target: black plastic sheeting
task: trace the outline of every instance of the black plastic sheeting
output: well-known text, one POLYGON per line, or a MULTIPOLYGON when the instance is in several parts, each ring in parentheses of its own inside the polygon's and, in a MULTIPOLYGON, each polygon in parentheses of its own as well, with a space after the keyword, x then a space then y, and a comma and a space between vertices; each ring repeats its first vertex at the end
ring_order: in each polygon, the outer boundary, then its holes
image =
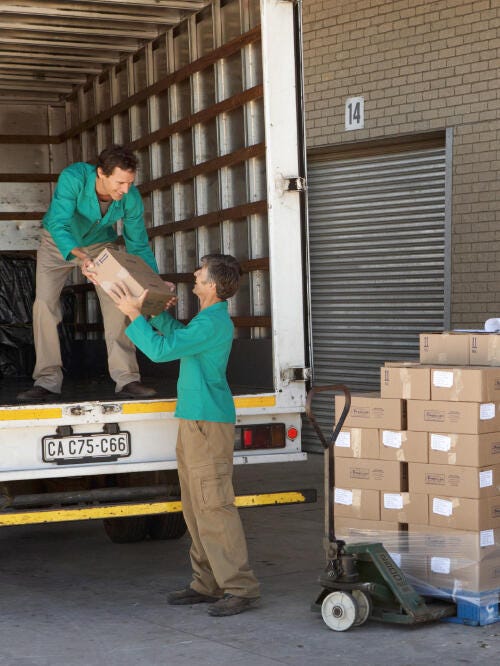
MULTIPOLYGON (((34 258, 5 256, 0 255, 0 377, 20 377, 31 376, 35 362, 35 356, 32 326, 32 313, 35 294, 35 283, 36 263, 34 258)), ((63 323, 60 327, 61 348, 63 357, 63 362, 69 351, 74 334, 73 327, 69 324, 74 321, 75 298, 70 294, 62 298, 63 312, 63 323)))

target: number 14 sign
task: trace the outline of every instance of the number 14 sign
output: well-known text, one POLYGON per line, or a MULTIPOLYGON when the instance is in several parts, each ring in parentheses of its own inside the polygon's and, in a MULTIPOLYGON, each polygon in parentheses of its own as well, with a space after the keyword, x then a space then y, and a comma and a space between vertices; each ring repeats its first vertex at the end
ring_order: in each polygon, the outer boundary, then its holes
POLYGON ((355 130, 364 128, 364 97, 350 97, 346 99, 345 108, 345 130, 355 130))

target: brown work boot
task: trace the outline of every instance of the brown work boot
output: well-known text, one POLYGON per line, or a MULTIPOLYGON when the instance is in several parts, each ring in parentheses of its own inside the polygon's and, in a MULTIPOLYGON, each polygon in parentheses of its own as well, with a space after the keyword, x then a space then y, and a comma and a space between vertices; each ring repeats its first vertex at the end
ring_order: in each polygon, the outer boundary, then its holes
POLYGON ((167 602, 171 605, 187 605, 199 603, 210 603, 215 601, 219 598, 200 593, 190 587, 188 587, 183 589, 171 592, 167 596, 167 602))
POLYGON ((208 615, 220 617, 235 615, 258 606, 260 601, 260 597, 251 598, 239 597, 229 594, 225 594, 223 598, 212 604, 208 608, 208 615))
POLYGON ((152 388, 147 387, 138 381, 134 381, 125 385, 116 395, 120 397, 143 398, 148 398, 156 395, 156 390, 152 388))
POLYGON ((60 393, 53 392, 41 386, 35 385, 31 389, 21 392, 16 396, 18 400, 23 401, 38 402, 47 401, 51 399, 55 399, 59 397, 60 393))

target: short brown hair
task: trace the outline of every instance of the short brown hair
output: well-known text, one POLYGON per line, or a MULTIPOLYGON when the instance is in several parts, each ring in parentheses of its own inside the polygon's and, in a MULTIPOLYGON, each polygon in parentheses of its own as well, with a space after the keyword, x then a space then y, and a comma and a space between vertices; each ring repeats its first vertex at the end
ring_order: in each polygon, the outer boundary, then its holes
POLYGON ((110 176, 116 167, 117 167, 125 171, 131 171, 135 172, 137 168, 137 159, 132 150, 124 146, 116 144, 112 144, 101 152, 98 157, 97 163, 97 167, 100 167, 105 176, 110 176))
POLYGON ((239 281, 242 271, 238 262, 232 255, 218 254, 209 254, 201 257, 201 264, 207 268, 207 276, 216 286, 216 296, 224 301, 234 295, 238 289, 239 285, 239 281))

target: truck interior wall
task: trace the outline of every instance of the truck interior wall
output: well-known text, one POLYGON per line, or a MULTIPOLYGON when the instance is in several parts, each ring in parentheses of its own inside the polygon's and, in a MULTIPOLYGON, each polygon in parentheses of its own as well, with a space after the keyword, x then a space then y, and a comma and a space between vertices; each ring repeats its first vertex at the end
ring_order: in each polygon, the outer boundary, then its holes
MULTIPOLYGON (((104 147, 112 142, 127 144, 135 151, 140 162, 136 182, 144 200, 146 225, 162 276, 176 283, 179 300, 176 315, 185 322, 197 314, 197 300, 192 293, 193 275, 201 256, 210 252, 229 252, 238 258, 244 271, 240 292, 228 303, 237 331, 228 373, 231 385, 272 389, 271 317, 267 219, 265 145, 259 1, 213 3, 98 75, 90 76, 65 101, 44 105, 0 105, 0 141, 7 157, 0 175, 0 213, 3 232, 0 254, 24 252, 22 272, 33 274, 33 263, 40 232, 40 220, 48 205, 61 168, 76 160, 93 162, 104 147)), ((65 292, 65 321, 61 329, 67 371, 84 376, 106 371, 101 317, 94 290, 76 269, 65 292)), ((175 374, 175 364, 155 368, 143 358, 139 360, 148 373, 175 374)), ((34 354, 27 351, 17 373, 30 375, 34 354)), ((33 296, 32 282, 24 293, 33 296)))

